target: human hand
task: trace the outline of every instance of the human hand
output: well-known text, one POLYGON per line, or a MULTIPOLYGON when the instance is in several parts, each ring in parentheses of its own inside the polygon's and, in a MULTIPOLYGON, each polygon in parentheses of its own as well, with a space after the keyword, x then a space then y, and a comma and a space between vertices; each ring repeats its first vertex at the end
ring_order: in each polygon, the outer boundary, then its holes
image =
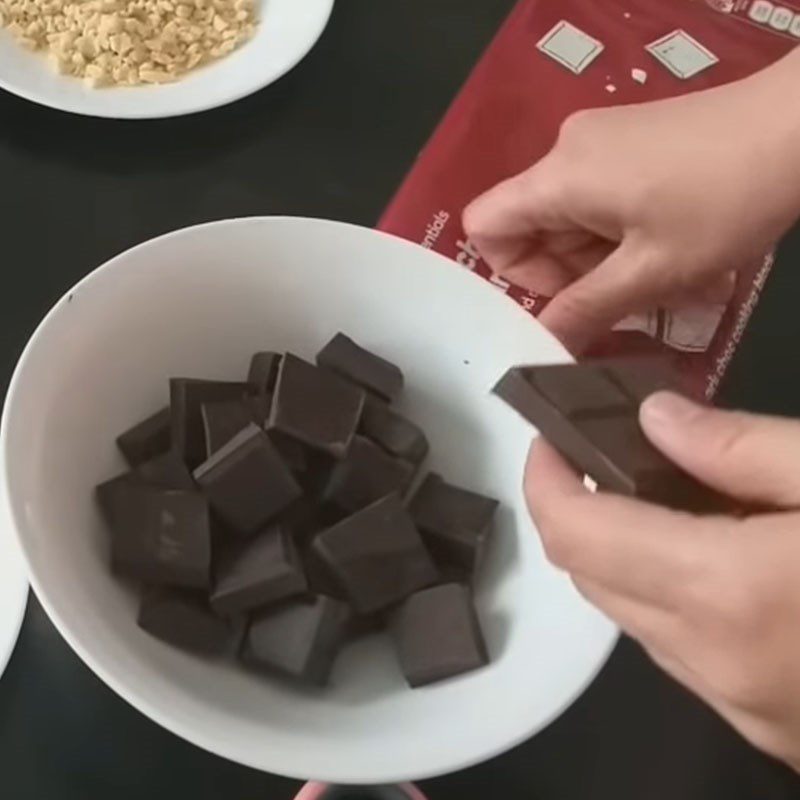
POLYGON ((731 273, 765 254, 800 212, 800 111, 786 109, 786 91, 796 94, 800 57, 800 51, 752 78, 715 89, 648 104, 579 112, 567 120, 552 151, 534 166, 476 199, 464 212, 465 230, 491 268, 508 281, 553 299, 539 318, 574 352, 627 315, 659 305, 680 305, 687 300, 726 301, 731 293, 731 273))
POLYGON ((640 413, 641 424, 651 441, 674 462, 705 483, 734 497, 776 510, 742 519, 722 516, 698 517, 620 496, 586 491, 581 479, 545 441, 537 440, 532 449, 526 476, 526 497, 550 561, 569 572, 579 591, 641 643, 657 664, 703 699, 756 746, 800 769, 800 441, 800 422, 703 408, 666 392, 645 400, 640 413))

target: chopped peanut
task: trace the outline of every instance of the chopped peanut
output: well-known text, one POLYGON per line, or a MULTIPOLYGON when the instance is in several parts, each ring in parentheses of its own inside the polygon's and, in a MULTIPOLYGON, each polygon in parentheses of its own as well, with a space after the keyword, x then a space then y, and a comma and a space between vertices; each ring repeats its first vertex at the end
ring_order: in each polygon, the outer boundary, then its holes
POLYGON ((58 73, 83 78, 91 87, 120 86, 172 82, 189 71, 230 53, 251 37, 257 24, 254 0, 0 0, 0 25, 5 27, 26 47, 46 53, 58 73))

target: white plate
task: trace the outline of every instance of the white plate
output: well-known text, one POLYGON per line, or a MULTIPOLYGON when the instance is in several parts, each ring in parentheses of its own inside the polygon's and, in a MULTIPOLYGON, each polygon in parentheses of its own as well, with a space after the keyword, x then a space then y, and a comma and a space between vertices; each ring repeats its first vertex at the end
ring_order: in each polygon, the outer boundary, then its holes
POLYGON ((24 561, 19 551, 19 547, 10 522, 4 490, 0 487, 0 545, 0 677, 3 673, 15 646, 23 619, 28 595, 28 586, 24 561))
POLYGON ((384 783, 448 772, 493 756, 535 733, 566 708, 594 676, 615 642, 615 627, 583 601, 568 579, 547 564, 521 494, 521 475, 532 430, 489 391, 500 375, 513 363, 565 361, 569 358, 557 342, 510 299, 447 259, 405 241, 367 229, 320 220, 267 218, 219 223, 179 231, 126 252, 86 278, 56 305, 31 339, 12 379, 0 434, 0 447, 13 468, 0 473, 9 490, 12 512, 37 595, 63 635, 89 666, 124 698, 160 724, 204 748, 247 765, 272 772, 340 783, 384 783), (433 467, 453 481, 499 498, 502 504, 490 558, 476 599, 492 656, 491 666, 450 681, 413 691, 406 687, 387 639, 373 636, 348 649, 338 661, 329 691, 301 691, 282 682, 190 656, 154 640, 135 626, 136 597, 108 573, 107 537, 92 501, 93 486, 123 469, 113 436, 164 403, 168 375, 236 377, 245 374, 250 354, 259 349, 291 350, 309 358, 339 329, 401 365, 408 381, 403 405, 430 435, 433 467))
POLYGON ((206 110, 232 102, 255 92, 284 75, 308 53, 323 32, 332 11, 333 0, 260 0, 260 23, 252 40, 229 56, 191 73, 175 83, 157 86, 93 89, 86 87, 81 80, 56 74, 42 53, 31 53, 16 43, 8 31, 0 27, 0 87, 31 101, 65 111, 99 117, 139 119, 176 116, 206 110))

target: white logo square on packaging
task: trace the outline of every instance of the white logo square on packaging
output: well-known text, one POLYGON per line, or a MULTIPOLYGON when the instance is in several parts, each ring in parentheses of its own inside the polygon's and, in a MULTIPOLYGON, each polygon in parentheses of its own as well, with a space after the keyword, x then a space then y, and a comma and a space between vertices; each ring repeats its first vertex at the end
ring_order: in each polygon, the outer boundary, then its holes
POLYGON ((749 10, 749 16, 753 21, 761 23, 767 23, 771 16, 775 6, 767 0, 755 0, 749 10))
POLYGON ((789 9, 784 7, 780 7, 775 9, 770 17, 769 24, 773 29, 780 31, 784 31, 788 30, 795 16, 793 12, 789 9))
POLYGON ((576 74, 583 72, 605 48, 603 44, 563 19, 553 27, 537 44, 538 49, 576 74))
POLYGON ((645 49, 649 52, 675 75, 682 79, 687 79, 716 64, 719 60, 715 55, 687 33, 679 29, 648 45, 645 49))
POLYGON ((800 38, 800 14, 796 14, 790 26, 789 30, 791 34, 799 38, 800 38))

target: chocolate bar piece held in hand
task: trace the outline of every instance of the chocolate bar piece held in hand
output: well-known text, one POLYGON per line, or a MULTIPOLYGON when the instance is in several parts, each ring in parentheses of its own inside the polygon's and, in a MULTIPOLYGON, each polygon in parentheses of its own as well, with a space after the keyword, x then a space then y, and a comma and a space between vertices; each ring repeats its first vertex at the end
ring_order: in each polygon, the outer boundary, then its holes
POLYGON ((211 554, 209 512, 205 498, 197 492, 164 490, 141 483, 138 479, 126 475, 111 480, 97 487, 96 492, 98 502, 107 522, 110 535, 112 569, 117 573, 141 580, 150 584, 203 588, 209 586, 211 554))
POLYGON ((527 420, 579 470, 590 476, 601 489, 613 491, 679 509, 701 513, 721 512, 731 508, 729 500, 699 483, 665 458, 644 436, 638 421, 639 405, 650 393, 669 387, 662 371, 643 361, 614 361, 550 366, 522 366, 510 369, 494 388, 494 392, 527 420))
POLYGON ((395 399, 402 390, 404 381, 402 372, 397 366, 363 348, 342 333, 338 333, 319 353, 316 358, 317 364, 338 374, 389 401, 395 399))
POLYGON ((205 598, 196 593, 183 590, 152 589, 142 597, 138 619, 139 626, 155 637, 178 647, 200 653, 211 655, 221 654, 232 649, 236 629, 232 623, 217 616, 211 611, 205 598))
POLYGON ((357 613, 366 614, 383 609, 437 580, 438 573, 409 515, 395 493, 376 502, 316 536, 311 544, 312 554, 325 568, 336 585, 340 587, 357 613))
POLYGON ((242 661, 250 666, 275 670, 310 684, 321 685, 327 683, 334 659, 346 635, 351 612, 345 604, 330 597, 317 596, 310 599, 291 600, 254 614, 242 649, 242 661))
POLYGON ((469 590, 461 584, 451 583, 422 590, 409 597, 395 614, 392 626, 392 632, 401 667, 408 682, 412 687, 422 686, 476 669, 488 663, 488 654, 469 590))
POLYGON ((171 445, 171 422, 170 407, 165 407, 122 434, 117 439, 117 445, 130 466, 134 467, 151 459, 165 452, 171 445))
POLYGON ((214 589, 211 598, 211 606, 218 615, 233 615, 303 593, 308 587, 298 552, 287 530, 276 524, 245 543, 234 547, 220 558, 214 589))
POLYGON ((480 494, 446 483, 439 475, 429 473, 409 504, 409 511, 426 544, 440 568, 445 569, 453 567, 467 580, 473 580, 484 559, 491 535, 493 518, 498 506, 498 501, 480 494))
POLYGON ((365 399, 364 391, 333 373, 310 364, 287 352, 281 362, 269 422, 269 429, 298 440, 311 448, 341 459, 346 455, 358 426, 365 399))
POLYGON ((240 533, 253 534, 302 495, 302 491, 267 435, 256 424, 250 424, 194 471, 194 478, 216 512, 224 522, 240 533))

